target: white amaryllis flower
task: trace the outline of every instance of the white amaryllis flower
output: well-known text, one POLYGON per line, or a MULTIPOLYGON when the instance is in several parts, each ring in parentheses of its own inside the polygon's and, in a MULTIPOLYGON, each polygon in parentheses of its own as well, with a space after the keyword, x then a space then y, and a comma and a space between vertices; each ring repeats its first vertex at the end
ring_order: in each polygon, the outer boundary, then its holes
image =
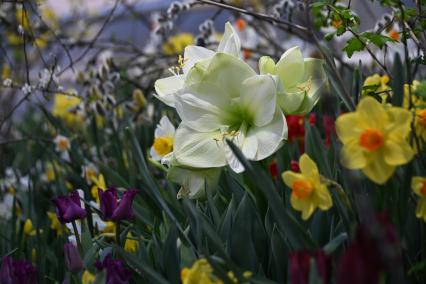
MULTIPOLYGON (((203 47, 190 45, 185 48, 182 68, 182 74, 175 74, 169 77, 157 80, 155 83, 155 89, 157 94, 157 98, 159 99, 169 106, 174 107, 175 105, 175 96, 183 90, 185 79, 189 71, 196 63, 203 62, 207 64, 212 57, 217 53, 203 47)), ((217 51, 218 52, 226 53, 239 58, 241 57, 240 48, 241 50, 241 44, 238 36, 231 24, 228 22, 225 26, 225 30, 224 35, 218 46, 217 51)))
POLYGON ((187 75, 184 94, 176 96, 175 107, 182 121, 176 132, 173 146, 175 159, 178 163, 189 167, 200 168, 222 167, 228 164, 235 172, 242 172, 244 169, 227 144, 226 139, 232 140, 242 151, 246 158, 253 160, 262 160, 277 151, 287 137, 287 125, 282 111, 276 106, 276 83, 271 75, 257 75, 249 65, 235 57, 224 53, 216 53, 207 66, 196 64, 187 75))
POLYGON ((171 153, 173 149, 173 144, 175 133, 175 128, 169 120, 167 116, 163 116, 160 121, 157 125, 154 135, 155 137, 154 142, 150 150, 150 153, 153 159, 159 161, 167 155, 171 153))
POLYGON ((265 56, 261 57, 259 61, 260 74, 268 74, 277 75, 281 82, 277 95, 278 103, 285 114, 305 114, 309 113, 318 101, 321 89, 326 84, 326 76, 323 67, 323 60, 312 58, 303 58, 300 48, 296 46, 286 51, 281 57, 276 65, 272 58, 265 56))

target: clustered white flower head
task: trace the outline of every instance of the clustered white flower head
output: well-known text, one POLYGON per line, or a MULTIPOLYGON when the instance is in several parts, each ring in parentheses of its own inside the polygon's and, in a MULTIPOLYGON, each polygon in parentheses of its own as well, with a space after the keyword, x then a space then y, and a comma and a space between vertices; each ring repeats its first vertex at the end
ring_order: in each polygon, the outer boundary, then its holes
MULTIPOLYGON (((231 140, 242 152, 247 159, 255 161, 264 159, 275 153, 287 139, 288 130, 284 114, 305 114, 311 111, 318 99, 319 89, 326 83, 321 59, 303 58, 298 46, 285 52, 277 64, 269 57, 262 57, 259 63, 260 74, 256 73, 249 65, 242 60, 240 39, 231 24, 227 22, 224 35, 216 51, 197 46, 189 46, 185 48, 183 60, 180 67, 182 74, 175 71, 173 76, 157 80, 155 86, 158 98, 168 105, 175 108, 182 121, 170 139, 163 139, 164 145, 172 141, 173 145, 168 151, 159 151, 155 144, 159 138, 156 130, 156 139, 150 153, 155 160, 160 158, 170 166, 168 178, 182 185, 180 196, 198 197, 206 183, 218 176, 218 169, 227 165, 237 173, 244 171, 244 168, 229 147, 225 140, 231 140)), ((163 132, 164 122, 169 120, 163 117, 157 129, 163 132)))

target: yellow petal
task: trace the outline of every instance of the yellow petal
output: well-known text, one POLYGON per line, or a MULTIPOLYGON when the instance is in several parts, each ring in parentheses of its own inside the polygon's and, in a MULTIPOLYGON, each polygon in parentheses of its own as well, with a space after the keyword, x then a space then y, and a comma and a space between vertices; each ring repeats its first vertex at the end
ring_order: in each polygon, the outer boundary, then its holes
POLYGON ((400 141, 395 141, 392 139, 388 139, 385 144, 385 146, 383 150, 384 156, 384 158, 387 164, 394 166, 405 164, 409 162, 413 157, 414 154, 409 144, 405 141, 404 140, 400 141))
POLYGON ((360 123, 359 115, 355 112, 351 113, 349 113, 343 114, 338 117, 336 121, 336 131, 337 135, 342 142, 344 144, 350 142, 348 141, 358 140, 362 131, 363 130, 358 127, 360 123))
POLYGON ((357 113, 359 113, 361 120, 363 120, 367 127, 370 127, 380 129, 388 123, 389 119, 387 114, 383 106, 377 101, 373 98, 368 96, 361 100, 357 108, 357 113))
POLYGON ((302 200, 295 197, 296 196, 291 195, 290 202, 293 208, 298 211, 301 211, 303 220, 307 220, 311 216, 315 209, 315 207, 311 200, 312 199, 306 199, 302 200))
POLYGON ((332 199, 330 193, 328 189, 325 185, 321 184, 320 186, 316 187, 315 196, 315 200, 317 208, 318 207, 322 210, 327 210, 332 207, 332 199))
POLYGON ((395 169, 395 167, 387 164, 383 158, 382 155, 379 154, 374 157, 366 167, 362 169, 363 173, 370 179, 374 182, 378 184, 384 184, 392 175, 395 169))
POLYGON ((289 171, 287 171, 282 174, 282 176, 283 180, 286 185, 291 188, 295 180, 305 179, 305 177, 301 174, 289 171))
POLYGON ((365 156, 365 153, 363 149, 359 144, 358 140, 351 140, 346 144, 342 147, 341 154, 341 161, 343 165, 347 168, 352 169, 360 169, 366 166, 367 164, 367 160, 365 156))
POLYGON ((412 191, 418 195, 418 196, 423 197, 423 194, 420 192, 423 186, 423 184, 426 180, 426 177, 414 176, 411 181, 411 189, 414 190, 412 191))
POLYGON ((426 222, 426 198, 423 198, 418 201, 416 209, 416 217, 422 219, 426 222))
POLYGON ((310 178, 320 175, 317 167, 315 163, 307 154, 303 154, 300 158, 299 162, 300 168, 301 171, 303 176, 310 178))

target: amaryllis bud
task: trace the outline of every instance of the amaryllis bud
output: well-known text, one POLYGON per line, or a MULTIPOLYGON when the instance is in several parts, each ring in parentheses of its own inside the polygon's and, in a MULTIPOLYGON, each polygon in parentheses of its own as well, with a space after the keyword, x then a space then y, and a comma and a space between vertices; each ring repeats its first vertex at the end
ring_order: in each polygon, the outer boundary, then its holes
POLYGON ((80 199, 79 195, 77 191, 73 191, 70 195, 66 196, 59 196, 53 200, 56 206, 56 213, 58 218, 61 223, 67 223, 72 222, 78 219, 82 219, 86 217, 86 211, 81 206, 80 199))
POLYGON ((73 273, 76 273, 83 269, 84 265, 81 257, 77 247, 75 246, 71 243, 64 243, 64 248, 65 264, 68 270, 73 273))
POLYGON ((105 191, 99 190, 98 191, 100 202, 100 207, 102 218, 105 220, 119 221, 120 220, 133 218, 133 213, 132 206, 133 200, 136 195, 138 191, 134 189, 127 190, 122 196, 121 200, 118 200, 117 190, 114 188, 110 188, 105 191))

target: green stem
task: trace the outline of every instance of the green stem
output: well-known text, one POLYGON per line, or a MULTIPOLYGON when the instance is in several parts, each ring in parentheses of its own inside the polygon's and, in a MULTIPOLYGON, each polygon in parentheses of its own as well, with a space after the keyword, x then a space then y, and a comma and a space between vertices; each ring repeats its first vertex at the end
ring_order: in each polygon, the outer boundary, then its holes
POLYGON ((120 246, 121 248, 120 232, 120 221, 117 221, 116 224, 116 241, 119 247, 120 246))
POLYGON ((77 226, 75 221, 72 221, 72 225, 76 239, 77 244, 81 254, 82 253, 83 253, 82 245, 80 239, 80 237, 78 231, 77 226))
POLYGON ((329 186, 333 186, 336 190, 340 198, 342 199, 345 206, 353 217, 354 215, 354 213, 352 209, 351 204, 342 186, 338 183, 334 181, 323 176, 321 176, 321 182, 323 182, 327 185, 329 186))

